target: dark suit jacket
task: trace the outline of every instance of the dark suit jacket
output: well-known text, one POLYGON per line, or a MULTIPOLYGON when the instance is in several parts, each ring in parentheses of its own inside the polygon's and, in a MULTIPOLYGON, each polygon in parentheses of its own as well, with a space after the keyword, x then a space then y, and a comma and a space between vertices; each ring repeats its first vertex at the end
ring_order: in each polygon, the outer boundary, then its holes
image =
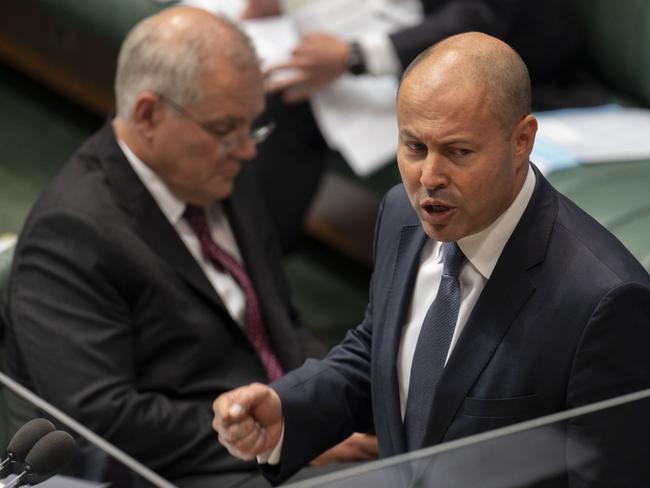
MULTIPOLYGON (((505 247, 454 348, 436 390, 433 407, 429 413, 424 445, 428 446, 650 387, 650 276, 613 235, 556 191, 537 171, 537 183, 529 205, 505 247)), ((353 431, 373 430, 377 433, 382 458, 406 452, 400 409, 396 361, 402 327, 410 302, 421 249, 427 239, 401 185, 393 188, 384 199, 376 230, 374 270, 365 320, 321 361, 309 360, 305 365, 273 385, 282 398, 286 433, 280 468, 265 469, 271 479, 278 480, 315 454, 353 431)), ((650 430, 647 400, 643 405, 585 417, 561 425, 562 446, 545 452, 556 469, 550 486, 583 486, 645 486, 650 480, 648 461, 650 430), (598 460, 568 474, 565 463, 572 465, 592 448, 598 460)), ((473 484, 450 484, 450 486, 481 486, 473 484)), ((521 449, 531 453, 530 443, 521 449)))
MULTIPOLYGON (((239 326, 232 319, 217 293, 125 158, 117 143, 109 123, 80 148, 37 202, 22 231, 16 251, 9 291, 8 369, 12 375, 76 419, 166 477, 253 469, 253 465, 234 459, 220 445, 212 428, 211 402, 220 393, 254 381, 267 382, 264 369, 239 326)), ((273 346, 286 370, 299 366, 308 355, 318 354, 318 347, 305 330, 296 325, 273 231, 264 215, 254 184, 242 173, 231 198, 224 204, 241 252, 257 292, 273 346)))
POLYGON ((424 21, 418 25, 396 32, 390 36, 404 68, 422 51, 433 44, 451 35, 472 31, 479 31, 498 37, 511 45, 524 58, 534 82, 556 81, 563 71, 573 70, 579 45, 579 40, 570 0, 547 0, 532 4, 527 0, 421 0, 425 16, 424 21))

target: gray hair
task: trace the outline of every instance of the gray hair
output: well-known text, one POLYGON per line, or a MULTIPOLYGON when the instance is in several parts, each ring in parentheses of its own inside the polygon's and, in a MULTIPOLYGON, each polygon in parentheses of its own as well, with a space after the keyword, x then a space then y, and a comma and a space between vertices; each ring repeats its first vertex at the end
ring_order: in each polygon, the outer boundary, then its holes
POLYGON ((248 37, 237 27, 226 19, 215 17, 222 28, 217 25, 208 34, 205 29, 198 28, 184 31, 181 37, 175 35, 168 23, 160 22, 155 16, 143 20, 132 29, 124 40, 119 53, 115 81, 116 112, 118 117, 127 118, 131 116, 135 100, 138 94, 145 90, 150 90, 167 96, 183 106, 196 102, 201 98, 201 90, 199 80, 201 65, 208 56, 223 55, 241 69, 257 62, 255 51, 248 37), (224 32, 232 34, 234 42, 217 42, 224 39, 224 32))

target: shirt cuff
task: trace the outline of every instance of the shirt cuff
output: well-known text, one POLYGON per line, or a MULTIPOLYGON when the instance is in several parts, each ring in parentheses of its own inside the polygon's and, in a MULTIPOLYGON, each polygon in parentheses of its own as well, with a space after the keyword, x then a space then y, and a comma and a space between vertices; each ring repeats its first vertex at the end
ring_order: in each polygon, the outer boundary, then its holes
POLYGON ((369 33, 356 39, 363 53, 366 70, 369 74, 376 75, 399 75, 402 70, 400 61, 394 46, 387 35, 382 33, 369 33))
POLYGON ((263 464, 276 465, 280 463, 281 452, 283 444, 284 434, 284 425, 283 423, 281 435, 280 439, 276 445, 270 449, 260 454, 256 457, 259 464, 263 464))

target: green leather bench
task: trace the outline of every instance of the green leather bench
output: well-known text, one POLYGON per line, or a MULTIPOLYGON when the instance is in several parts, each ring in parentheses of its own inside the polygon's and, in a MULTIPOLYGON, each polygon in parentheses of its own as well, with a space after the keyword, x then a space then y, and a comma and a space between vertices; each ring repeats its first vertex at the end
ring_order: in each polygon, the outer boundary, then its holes
MULTIPOLYGON (((575 5, 584 39, 586 57, 592 72, 612 89, 613 98, 623 99, 629 104, 650 107, 650 3, 646 0, 575 0, 575 5)), ((549 179, 563 193, 588 212, 618 237, 650 272, 650 160, 640 161, 614 161, 610 163, 585 165, 550 174, 549 179)))
POLYGON ((592 72, 616 94, 621 94, 640 105, 650 107, 650 3, 646 0, 573 0, 579 24, 585 44, 585 57, 592 72))
POLYGON ((0 18, 0 58, 28 73, 87 108, 103 116, 113 109, 113 81, 117 55, 122 39, 131 27, 141 19, 162 9, 165 5, 152 0, 3 0, 0 18))

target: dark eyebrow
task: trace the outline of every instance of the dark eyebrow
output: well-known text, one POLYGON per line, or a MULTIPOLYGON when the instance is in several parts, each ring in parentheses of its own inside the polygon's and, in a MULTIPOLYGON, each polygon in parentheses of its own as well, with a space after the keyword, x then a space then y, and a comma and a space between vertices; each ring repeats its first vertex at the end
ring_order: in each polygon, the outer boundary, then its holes
POLYGON ((475 145, 472 141, 466 138, 459 137, 457 138, 450 138, 449 140, 443 141, 441 142, 446 146, 454 145, 458 144, 475 145))

